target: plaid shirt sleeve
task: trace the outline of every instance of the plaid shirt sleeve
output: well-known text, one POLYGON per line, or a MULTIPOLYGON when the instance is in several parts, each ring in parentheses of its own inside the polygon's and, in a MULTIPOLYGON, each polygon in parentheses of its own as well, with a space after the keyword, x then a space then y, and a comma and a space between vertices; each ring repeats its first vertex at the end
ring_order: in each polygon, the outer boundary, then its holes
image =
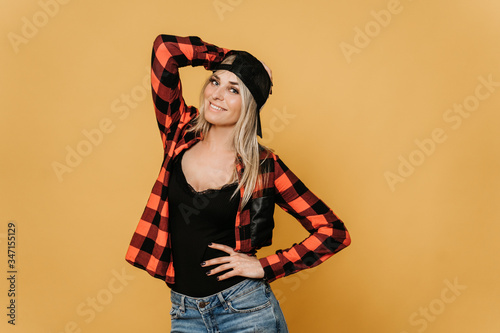
POLYGON ((177 129, 188 122, 195 116, 191 113, 197 113, 197 108, 190 108, 186 107, 185 102, 182 96, 182 88, 179 73, 179 68, 186 66, 204 66, 207 70, 211 69, 215 64, 220 63, 229 50, 204 42, 198 37, 181 37, 169 35, 159 35, 153 43, 151 83, 152 87, 153 99, 158 126, 160 130, 164 149, 170 141, 179 139, 174 135, 179 135, 177 129))
POLYGON ((168 163, 173 156, 175 148, 182 143, 186 144, 182 134, 188 123, 198 112, 196 108, 186 106, 182 94, 181 82, 179 75, 179 68, 185 66, 203 66, 208 69, 220 62, 229 51, 204 42, 199 37, 180 37, 168 35, 160 35, 154 40, 152 57, 151 84, 155 111, 164 149, 164 161, 145 208, 129 246, 126 255, 126 260, 135 266, 144 269, 153 276, 164 279, 168 283, 174 283, 174 271, 171 259, 170 236, 168 229, 168 194, 167 187, 169 174, 168 163))
POLYGON ((350 236, 342 221, 333 213, 331 209, 309 190, 276 155, 275 160, 275 177, 274 184, 276 191, 276 203, 284 210, 297 219, 310 234, 305 240, 298 244, 294 244, 290 249, 278 250, 275 254, 259 259, 265 273, 265 279, 270 282, 282 277, 292 274, 304 269, 314 267, 325 261, 333 255, 350 244, 350 236))

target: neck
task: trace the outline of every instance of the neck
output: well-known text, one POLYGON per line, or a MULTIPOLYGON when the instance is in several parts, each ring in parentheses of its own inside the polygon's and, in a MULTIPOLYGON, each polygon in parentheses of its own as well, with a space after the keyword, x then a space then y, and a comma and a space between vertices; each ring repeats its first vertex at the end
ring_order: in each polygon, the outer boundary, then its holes
POLYGON ((224 127, 212 125, 206 136, 203 141, 206 144, 210 151, 234 151, 232 136, 233 134, 233 127, 224 127))

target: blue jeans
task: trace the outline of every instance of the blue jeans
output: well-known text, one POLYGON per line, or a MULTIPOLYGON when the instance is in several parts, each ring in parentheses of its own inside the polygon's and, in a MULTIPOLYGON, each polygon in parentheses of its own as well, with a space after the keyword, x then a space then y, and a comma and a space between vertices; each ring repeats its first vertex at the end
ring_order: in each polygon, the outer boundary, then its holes
POLYGON ((202 298, 194 298, 171 291, 171 297, 172 307, 170 312, 171 318, 171 333, 247 333, 288 333, 287 326, 279 304, 268 283, 257 279, 247 279, 218 293, 202 298))

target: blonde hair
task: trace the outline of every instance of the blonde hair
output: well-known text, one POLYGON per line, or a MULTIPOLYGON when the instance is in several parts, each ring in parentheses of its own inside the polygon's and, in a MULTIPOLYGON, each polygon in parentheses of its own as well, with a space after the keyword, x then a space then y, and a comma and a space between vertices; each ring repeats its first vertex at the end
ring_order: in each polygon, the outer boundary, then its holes
MULTIPOLYGON (((263 179, 262 175, 267 173, 267 170, 262 170, 260 163, 260 151, 263 150, 269 153, 270 149, 260 144, 257 139, 257 103, 242 81, 236 77, 240 90, 240 94, 242 101, 240 116, 234 127, 233 134, 233 146, 244 168, 242 175, 238 175, 238 186, 233 195, 233 197, 239 193, 241 188, 244 188, 243 198, 239 204, 242 209, 250 199, 256 186, 263 188, 268 178, 263 179)), ((207 86, 210 82, 211 77, 209 77, 204 84, 200 96, 200 101, 199 114, 194 120, 194 125, 189 131, 200 133, 205 138, 212 125, 204 118, 204 92, 207 86)), ((235 56, 229 56, 221 63, 232 63, 235 56)), ((235 158, 235 174, 237 160, 235 158)))

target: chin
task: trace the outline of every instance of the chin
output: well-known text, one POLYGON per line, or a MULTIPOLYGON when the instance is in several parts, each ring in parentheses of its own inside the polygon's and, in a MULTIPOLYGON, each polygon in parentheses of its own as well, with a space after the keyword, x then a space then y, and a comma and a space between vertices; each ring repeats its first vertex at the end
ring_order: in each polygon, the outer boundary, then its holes
POLYGON ((220 119, 220 117, 213 117, 205 112, 205 116, 204 117, 207 122, 214 126, 234 127, 236 125, 236 121, 229 121, 225 119, 220 119))

